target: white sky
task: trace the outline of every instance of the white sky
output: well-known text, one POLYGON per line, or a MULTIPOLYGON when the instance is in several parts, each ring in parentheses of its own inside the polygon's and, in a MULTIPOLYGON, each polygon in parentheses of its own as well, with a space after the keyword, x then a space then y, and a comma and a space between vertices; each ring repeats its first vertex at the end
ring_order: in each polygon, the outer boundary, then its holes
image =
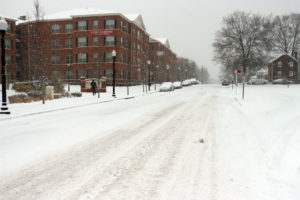
MULTIPOLYGON (((109 10, 124 13, 138 13, 142 14, 146 28, 148 33, 155 37, 168 37, 172 49, 177 55, 193 59, 197 63, 199 67, 203 65, 209 69, 211 77, 216 78, 218 75, 218 68, 212 60, 213 54, 212 44, 216 31, 219 30, 223 16, 227 15, 238 9, 245 11, 249 11, 262 14, 287 14, 291 12, 299 12, 300 4, 300 0, 225 0, 221 1, 213 0, 206 1, 202 0, 84 0, 39 0, 42 6, 47 14, 70 9, 86 7, 91 7, 105 10, 109 10)), ((0 15, 17 18, 18 16, 27 14, 33 11, 33 0, 1 0, 0 15)))

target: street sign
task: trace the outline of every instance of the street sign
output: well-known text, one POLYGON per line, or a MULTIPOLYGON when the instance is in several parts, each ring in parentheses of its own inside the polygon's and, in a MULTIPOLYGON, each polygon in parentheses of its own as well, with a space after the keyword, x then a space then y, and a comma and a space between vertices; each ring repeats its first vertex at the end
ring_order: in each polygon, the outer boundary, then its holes
POLYGON ((90 35, 95 36, 110 36, 114 35, 114 31, 112 30, 92 30, 94 31, 90 31, 90 35))

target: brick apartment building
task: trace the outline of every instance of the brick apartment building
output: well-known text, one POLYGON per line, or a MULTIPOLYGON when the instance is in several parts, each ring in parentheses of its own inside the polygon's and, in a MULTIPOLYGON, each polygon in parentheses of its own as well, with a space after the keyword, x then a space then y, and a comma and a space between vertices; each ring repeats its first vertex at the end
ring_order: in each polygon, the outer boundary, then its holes
POLYGON ((146 32, 145 24, 140 14, 132 14, 126 15, 114 12, 88 8, 65 11, 46 16, 41 20, 29 20, 24 17, 20 17, 18 21, 6 18, 9 25, 9 30, 5 37, 6 41, 7 77, 8 80, 35 80, 39 79, 43 76, 50 78, 54 74, 59 74, 62 79, 74 82, 79 81, 80 77, 94 78, 105 76, 109 83, 112 78, 112 51, 116 50, 116 82, 119 84, 124 84, 128 81, 132 84, 148 81, 149 73, 151 81, 176 81, 176 62, 177 58, 170 48, 168 39, 150 39, 150 34, 146 32))
MULTIPOLYGON (((17 63, 16 56, 16 20, 8 18, 5 18, 6 22, 8 23, 8 27, 7 31, 5 35, 5 50, 6 70, 6 77, 8 82, 9 82, 16 79, 16 61, 17 63)), ((1 61, 1 50, 0 52, 0 63, 1 61)), ((0 79, 1 81, 1 77, 0 79)))
POLYGON ((268 67, 268 73, 269 81, 272 81, 276 79, 283 78, 296 82, 298 77, 298 67, 297 54, 294 55, 294 57, 287 54, 282 54, 271 61, 269 62, 268 67))
POLYGON ((50 76, 55 71, 61 74, 67 80, 69 75, 70 81, 78 81, 82 76, 90 78, 106 76, 110 80, 112 76, 112 51, 116 50, 116 80, 119 84, 126 82, 128 74, 128 79, 134 82, 141 81, 142 76, 142 72, 146 73, 147 69, 146 64, 149 54, 149 35, 146 31, 142 16, 138 14, 134 15, 125 15, 118 13, 86 8, 88 9, 77 9, 54 14, 47 16, 41 21, 19 21, 17 34, 19 39, 20 52, 20 68, 25 80, 34 80, 44 76, 50 76), (68 74, 68 66, 70 69, 68 74))
POLYGON ((174 81, 178 80, 176 74, 176 69, 177 71, 176 64, 176 54, 173 53, 170 47, 170 46, 169 42, 167 38, 150 38, 150 47, 151 55, 150 60, 152 64, 151 65, 151 70, 154 74, 153 79, 156 78, 156 81, 160 82, 167 81, 174 81))

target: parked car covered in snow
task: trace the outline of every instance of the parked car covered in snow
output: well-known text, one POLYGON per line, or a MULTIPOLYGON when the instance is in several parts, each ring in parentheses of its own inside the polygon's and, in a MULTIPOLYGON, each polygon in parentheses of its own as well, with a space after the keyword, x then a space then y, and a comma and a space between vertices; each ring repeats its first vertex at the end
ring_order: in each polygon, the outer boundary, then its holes
POLYGON ((190 83, 193 84, 198 84, 197 80, 195 78, 191 78, 193 79, 190 79, 190 83))
POLYGON ((254 79, 250 79, 248 82, 248 84, 253 85, 261 85, 266 84, 269 82, 265 79, 261 79, 253 78, 254 79))
POLYGON ((174 89, 178 89, 182 88, 182 83, 179 81, 177 81, 173 83, 174 89))
POLYGON ((174 87, 172 83, 170 82, 163 82, 160 87, 159 91, 161 92, 172 91, 174 90, 174 87))
POLYGON ((222 86, 226 86, 230 84, 230 82, 226 79, 225 78, 222 82, 222 86))
POLYGON ((294 82, 286 79, 276 79, 272 81, 272 84, 291 84, 294 82))
POLYGON ((182 86, 190 86, 191 84, 191 83, 189 79, 187 79, 182 82, 182 86))

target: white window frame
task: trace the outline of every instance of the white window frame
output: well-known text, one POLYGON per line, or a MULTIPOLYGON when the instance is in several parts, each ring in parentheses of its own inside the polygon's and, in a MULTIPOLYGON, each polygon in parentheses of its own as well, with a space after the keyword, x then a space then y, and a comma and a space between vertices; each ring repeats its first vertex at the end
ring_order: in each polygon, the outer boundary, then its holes
POLYGON ((78 21, 77 24, 77 30, 81 31, 84 30, 88 30, 88 25, 87 21, 83 20, 82 21, 78 21))
POLYGON ((77 56, 77 62, 80 63, 87 63, 88 62, 88 58, 87 53, 78 53, 77 56))
POLYGON ((60 25, 58 24, 53 24, 51 27, 51 32, 52 34, 56 34, 60 33, 60 25))
POLYGON ((105 21, 105 29, 115 29, 116 25, 116 20, 112 19, 108 19, 106 20, 105 21))
POLYGON ((116 45, 116 40, 115 36, 106 36, 105 39, 105 46, 112 46, 116 45))
POLYGON ((66 27, 66 33, 72 33, 73 31, 73 24, 66 24, 65 29, 66 27))
POLYGON ((84 47, 88 46, 88 41, 87 37, 78 37, 77 40, 77 46, 80 47, 84 47))

